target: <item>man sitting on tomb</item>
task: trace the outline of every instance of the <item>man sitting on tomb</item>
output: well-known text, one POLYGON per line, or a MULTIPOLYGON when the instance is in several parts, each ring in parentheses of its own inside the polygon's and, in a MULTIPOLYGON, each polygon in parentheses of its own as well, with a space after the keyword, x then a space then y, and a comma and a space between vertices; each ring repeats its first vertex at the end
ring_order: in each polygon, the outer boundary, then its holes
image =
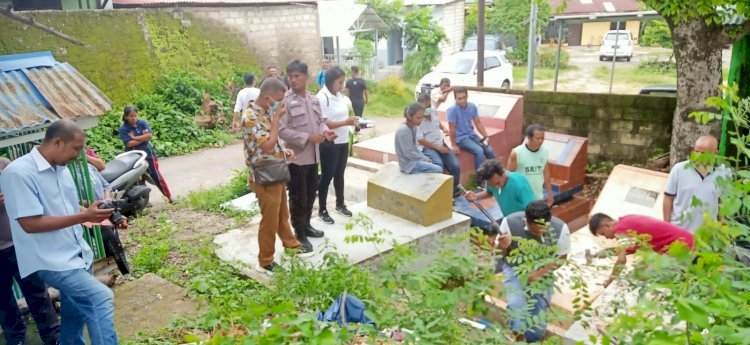
POLYGON ((526 142, 516 147, 512 150, 509 158, 507 170, 517 172, 523 175, 528 181, 535 195, 537 200, 544 198, 544 193, 546 190, 546 200, 548 205, 552 205, 554 201, 550 179, 551 179, 548 163, 549 154, 547 149, 543 146, 545 134, 545 128, 538 124, 532 124, 527 127, 525 132, 526 138, 526 142))
MULTIPOLYGON (((552 292, 551 280, 545 278, 562 265, 570 251, 570 232, 568 226, 560 219, 551 215, 550 207, 543 200, 537 200, 529 204, 524 211, 516 212, 505 217, 500 226, 500 233, 495 240, 495 246, 503 250, 504 254, 502 258, 497 260, 495 272, 503 272, 509 315, 509 326, 516 335, 516 341, 538 342, 543 339, 546 328, 546 311, 550 308, 549 303, 552 292), (523 264, 523 248, 528 248, 523 245, 519 245, 519 241, 535 241, 544 247, 555 246, 549 249, 559 258, 537 270, 525 275, 522 271, 516 272, 516 268, 523 264), (537 281, 543 284, 541 288, 545 292, 533 294, 529 293, 530 285, 537 281)), ((538 286, 533 286, 536 291, 538 286)))
POLYGON ((486 190, 475 194, 471 191, 466 194, 466 199, 471 202, 488 197, 491 195, 495 198, 503 214, 508 215, 525 210, 529 203, 535 200, 535 196, 527 180, 523 175, 513 172, 506 172, 503 168, 501 163, 495 160, 486 160, 478 169, 476 175, 477 181, 484 181, 486 190))
POLYGON ((397 128, 395 135, 395 149, 399 164, 400 171, 407 174, 432 173, 442 173, 443 169, 439 166, 431 162, 430 158, 425 155, 418 146, 417 139, 422 133, 418 134, 419 127, 424 117, 424 108, 418 103, 413 103, 405 109, 404 114, 406 121, 397 128))
POLYGON ((432 108, 429 95, 425 94, 421 94, 418 98, 418 102, 425 108, 424 115, 424 119, 419 126, 421 133, 418 137, 418 142, 422 147, 422 153, 430 158, 431 162, 448 171, 453 177, 453 186, 454 196, 458 196, 460 193, 458 186, 460 178, 460 168, 459 163, 455 154, 445 143, 445 137, 444 132, 446 132, 442 125, 434 108, 432 108))
POLYGON ((451 146, 456 155, 460 154, 461 150, 465 150, 474 155, 475 169, 478 169, 485 159, 495 159, 494 152, 487 142, 488 138, 488 134, 484 126, 480 120, 477 107, 475 104, 468 102, 468 90, 463 87, 455 87, 454 94, 456 103, 447 110, 447 117, 449 124, 451 146), (481 139, 475 132, 475 128, 482 135, 481 139))
POLYGON ((588 260, 595 257, 600 258, 616 255, 617 259, 609 279, 604 284, 605 288, 617 277, 627 261, 626 255, 635 253, 639 246, 639 237, 648 242, 655 252, 666 253, 674 242, 681 242, 690 249, 694 249, 694 239, 691 233, 672 224, 651 217, 640 215, 627 215, 615 220, 604 213, 596 213, 589 220, 589 230, 596 236, 602 236, 609 239, 620 238, 619 244, 614 248, 606 249, 594 254, 586 254, 588 260))
POLYGON ((724 165, 714 166, 716 155, 718 151, 718 144, 715 137, 708 135, 699 138, 694 147, 697 162, 692 162, 688 160, 675 164, 670 172, 664 194, 663 209, 663 219, 692 233, 702 226, 704 221, 704 214, 707 213, 711 219, 717 219, 719 208, 719 202, 721 191, 717 182, 722 179, 729 178, 730 172, 724 165), (693 199, 698 199, 701 203, 694 203, 693 199))

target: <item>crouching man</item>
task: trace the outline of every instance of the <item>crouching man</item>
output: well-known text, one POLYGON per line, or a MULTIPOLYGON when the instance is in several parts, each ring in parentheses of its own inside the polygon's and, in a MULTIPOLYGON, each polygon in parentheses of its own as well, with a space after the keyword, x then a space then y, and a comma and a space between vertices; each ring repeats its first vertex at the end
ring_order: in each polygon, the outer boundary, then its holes
POLYGON ((593 257, 604 257, 616 255, 617 259, 611 275, 604 285, 606 287, 617 277, 627 261, 626 255, 634 253, 638 248, 637 237, 644 237, 655 252, 666 253, 672 243, 678 241, 684 243, 688 248, 693 249, 694 245, 693 235, 689 232, 670 223, 646 216, 640 215, 627 215, 615 220, 604 213, 596 213, 589 220, 589 230, 596 236, 602 236, 612 240, 619 235, 623 241, 615 248, 606 249, 598 253, 592 255, 587 252, 587 260, 593 257))
POLYGON ((560 219, 551 215, 551 210, 544 200, 538 200, 529 203, 525 210, 511 214, 504 218, 500 226, 500 233, 495 240, 495 246, 503 250, 504 254, 502 258, 497 260, 496 272, 503 271, 509 315, 509 325, 516 335, 517 341, 537 342, 543 339, 546 329, 546 311, 550 308, 549 301, 551 297, 553 285, 552 280, 546 279, 548 275, 561 266, 570 251, 570 232, 568 226, 560 219), (525 265, 521 258, 524 254, 519 249, 519 239, 538 242, 542 247, 556 247, 553 255, 558 257, 548 264, 524 276, 516 272, 519 265, 525 265), (543 284, 544 293, 532 294, 528 292, 530 285, 537 281, 543 284))

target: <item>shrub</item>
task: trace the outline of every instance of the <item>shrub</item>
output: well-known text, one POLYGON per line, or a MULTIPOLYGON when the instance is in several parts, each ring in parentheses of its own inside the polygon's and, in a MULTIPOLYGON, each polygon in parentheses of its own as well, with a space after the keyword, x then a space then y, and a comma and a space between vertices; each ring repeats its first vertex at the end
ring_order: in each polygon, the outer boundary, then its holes
POLYGON ((439 52, 436 47, 435 49, 425 50, 421 50, 410 54, 405 58, 403 70, 405 78, 410 79, 418 79, 430 72, 432 66, 433 66, 439 62, 439 52))
POLYGON ((656 47, 673 48, 673 43, 670 29, 664 20, 657 20, 646 23, 643 34, 640 41, 640 46, 656 47))
MULTIPOLYGON (((224 90, 224 79, 209 80, 186 72, 176 72, 165 76, 156 83, 156 92, 136 95, 131 102, 139 109, 139 116, 148 122, 154 131, 155 137, 151 143, 159 156, 168 156, 189 153, 197 149, 213 145, 223 145, 233 139, 222 131, 230 125, 232 113, 230 94, 224 90), (209 130, 201 128, 196 122, 193 116, 200 111, 204 91, 209 93, 212 100, 219 105, 219 111, 225 115, 225 122, 217 124, 217 128, 209 130)), ((99 124, 95 127, 87 130, 87 144, 106 160, 110 160, 120 153, 124 151, 124 146, 118 135, 118 130, 122 122, 122 105, 114 105, 112 110, 99 118, 99 124)))
POLYGON ((672 60, 664 61, 659 61, 658 58, 650 58, 650 59, 643 61, 639 64, 638 69, 645 72, 657 73, 661 74, 670 73, 676 73, 676 62, 672 60))
POLYGON ((371 89, 372 93, 388 97, 410 97, 412 92, 409 88, 407 84, 400 78, 393 76, 391 76, 381 81, 372 84, 371 89))
MULTIPOLYGON (((556 63, 557 55, 557 49, 549 47, 543 47, 539 52, 536 58, 536 67, 554 68, 556 63)), ((561 69, 569 67, 569 53, 565 50, 560 49, 560 61, 559 68, 561 69)))

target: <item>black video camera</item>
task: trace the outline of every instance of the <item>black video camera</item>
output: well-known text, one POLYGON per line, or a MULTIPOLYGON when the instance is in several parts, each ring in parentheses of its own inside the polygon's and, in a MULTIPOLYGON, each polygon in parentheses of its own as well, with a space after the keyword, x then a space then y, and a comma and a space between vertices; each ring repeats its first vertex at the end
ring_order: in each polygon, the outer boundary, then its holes
POLYGON ((116 227, 119 227, 127 218, 121 214, 120 210, 128 204, 125 200, 121 200, 110 200, 102 202, 99 206, 99 209, 114 209, 112 213, 109 218, 110 222, 116 227))

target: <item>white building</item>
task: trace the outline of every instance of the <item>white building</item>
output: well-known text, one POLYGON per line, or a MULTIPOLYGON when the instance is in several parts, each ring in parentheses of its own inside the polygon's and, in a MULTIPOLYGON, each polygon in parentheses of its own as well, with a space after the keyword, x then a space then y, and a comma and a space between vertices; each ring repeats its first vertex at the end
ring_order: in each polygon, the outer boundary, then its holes
POLYGON ((432 7, 432 17, 445 31, 448 41, 441 44, 441 51, 443 56, 449 55, 454 53, 460 51, 463 46, 465 15, 465 0, 405 0, 404 5, 408 8, 415 6, 421 7, 426 6, 432 7))

